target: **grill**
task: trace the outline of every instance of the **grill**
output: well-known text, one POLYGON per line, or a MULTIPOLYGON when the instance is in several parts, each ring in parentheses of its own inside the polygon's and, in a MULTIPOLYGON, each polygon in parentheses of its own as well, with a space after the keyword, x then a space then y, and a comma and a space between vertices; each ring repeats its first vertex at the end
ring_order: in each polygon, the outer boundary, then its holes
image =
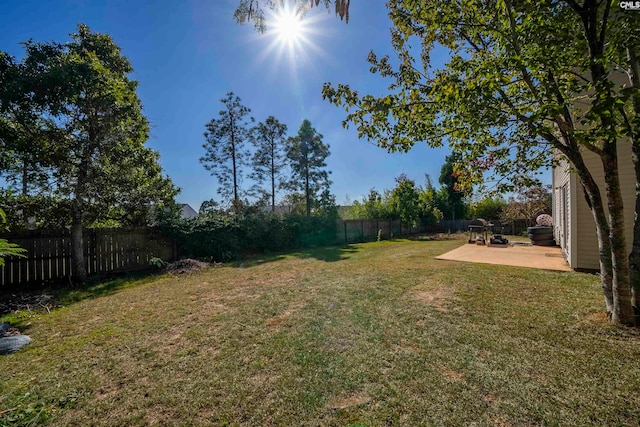
POLYGON ((469 234, 469 238, 468 243, 474 243, 483 244, 487 241, 488 237, 488 233, 493 225, 482 218, 478 218, 471 221, 468 227, 469 234))

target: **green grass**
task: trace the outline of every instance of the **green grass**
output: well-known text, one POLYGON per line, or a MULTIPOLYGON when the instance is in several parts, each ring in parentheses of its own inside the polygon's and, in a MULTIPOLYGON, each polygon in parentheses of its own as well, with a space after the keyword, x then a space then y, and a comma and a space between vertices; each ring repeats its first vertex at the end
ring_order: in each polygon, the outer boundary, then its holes
POLYGON ((459 246, 463 241, 397 241, 328 248, 254 259, 189 275, 126 279, 96 286, 68 298, 66 305, 47 314, 13 313, 34 341, 21 352, 0 358, 0 425, 104 425, 375 426, 384 425, 569 426, 636 425, 640 416, 640 335, 634 330, 613 328, 606 323, 597 276, 434 260, 435 256, 459 246))

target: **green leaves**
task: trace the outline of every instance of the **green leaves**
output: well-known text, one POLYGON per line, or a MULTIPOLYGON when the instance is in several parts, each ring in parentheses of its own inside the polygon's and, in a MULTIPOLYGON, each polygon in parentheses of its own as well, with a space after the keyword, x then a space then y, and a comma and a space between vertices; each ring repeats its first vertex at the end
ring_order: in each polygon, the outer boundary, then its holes
POLYGON ((320 205, 335 205, 335 201, 328 191, 331 183, 325 161, 330 153, 329 146, 322 141, 323 136, 314 129, 309 120, 304 120, 300 127, 297 136, 288 140, 287 156, 291 170, 291 178, 286 187, 293 192, 300 191, 305 195, 306 215, 310 216, 314 204, 324 200, 320 205))
MULTIPOLYGON (((603 33, 608 43, 592 40, 602 48, 602 55, 594 56, 580 15, 565 2, 519 2, 504 0, 488 2, 472 0, 457 2, 394 0, 388 3, 389 15, 393 22, 392 41, 397 56, 380 58, 372 51, 368 58, 372 72, 389 81, 389 93, 381 96, 362 95, 347 85, 326 83, 323 88, 323 98, 347 111, 344 126, 355 125, 359 135, 390 151, 407 151, 417 142, 423 141, 435 147, 446 143, 462 155, 460 181, 462 187, 478 184, 487 179, 499 180, 502 189, 512 188, 511 181, 522 173, 532 174, 550 163, 552 146, 562 151, 573 144, 596 146, 602 141, 614 141, 622 135, 631 135, 638 122, 630 111, 631 99, 638 96, 638 87, 620 87, 621 73, 614 71, 615 67, 631 72, 631 63, 620 53, 625 50, 619 43, 633 42, 623 32, 637 32, 638 14, 615 15, 615 23, 608 24, 603 33), (434 68, 430 59, 434 52, 449 58, 443 67, 434 68), (590 70, 596 65, 609 71, 598 84, 590 70), (421 46, 419 59, 412 46, 416 41, 421 46), (597 96, 586 96, 593 91, 597 96)), ((604 24, 602 3, 596 11, 595 21, 599 31, 604 24)))
MULTIPOLYGON (((167 177, 163 176, 158 154, 145 146, 149 131, 149 125, 136 92, 137 83, 127 77, 133 68, 109 35, 91 32, 87 25, 80 25, 67 43, 27 41, 25 45, 25 59, 17 63, 5 55, 0 55, 0 78, 5 84, 0 91, 0 144, 12 151, 9 162, 0 162, 0 171, 13 188, 22 190, 22 198, 10 198, 5 201, 13 208, 19 206, 27 208, 37 224, 66 225, 71 221, 71 209, 79 209, 86 225, 112 220, 122 224, 146 224, 151 205, 160 206, 171 202, 178 191, 167 177)), ((26 216, 22 219, 12 216, 12 220, 23 221, 26 216)))
POLYGON ((285 181, 282 175, 282 172, 286 165, 285 158, 285 147, 287 127, 285 124, 281 123, 273 116, 269 116, 265 121, 260 123, 251 130, 251 139, 256 148, 252 160, 253 171, 252 176, 260 185, 268 181, 268 188, 261 188, 264 194, 270 199, 272 211, 275 210, 276 191, 285 185, 285 181))
POLYGON ((240 98, 230 91, 221 101, 224 107, 219 113, 219 117, 211 119, 206 125, 206 130, 204 134, 206 142, 203 146, 206 152, 205 156, 201 157, 200 161, 204 166, 219 181, 218 192, 227 202, 232 202, 237 209, 244 193, 241 186, 243 171, 243 166, 247 163, 249 154, 245 147, 246 142, 250 139, 250 131, 248 125, 255 120, 249 115, 251 110, 242 104, 240 98))
MULTIPOLYGON (((9 242, 5 239, 0 239, 0 267, 2 267, 6 264, 4 258, 8 256, 25 257, 26 250, 21 248, 17 245, 9 242)), ((6 216, 4 211, 0 208, 0 224, 4 225, 6 220, 6 216)))
POLYGON ((403 173, 396 180, 397 186, 391 191, 390 198, 390 203, 393 211, 405 224, 416 225, 421 213, 420 204, 420 195, 413 180, 409 180, 403 173))

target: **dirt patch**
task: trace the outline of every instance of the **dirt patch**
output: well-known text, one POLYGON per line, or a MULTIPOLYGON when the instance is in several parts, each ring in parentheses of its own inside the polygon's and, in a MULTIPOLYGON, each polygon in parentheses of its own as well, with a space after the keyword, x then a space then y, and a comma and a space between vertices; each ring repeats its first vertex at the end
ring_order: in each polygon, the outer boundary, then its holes
POLYGON ((445 366, 441 366, 439 369, 442 375, 446 378, 451 381, 458 382, 464 380, 465 377, 462 373, 445 366))
POLYGON ((280 314, 276 316, 269 318, 265 320, 265 325, 271 330, 276 331, 288 326, 289 325, 289 321, 292 315, 304 307, 304 304, 301 302, 296 302, 291 304, 280 314))
POLYGON ((338 397, 330 401, 327 405, 328 408, 333 409, 346 409, 354 407, 359 406, 365 405, 371 402, 371 398, 368 394, 364 393, 359 393, 349 393, 338 397))
POLYGON ((425 351, 415 345, 409 344, 406 345, 402 345, 397 347, 400 351, 407 353, 422 353, 425 351))
POLYGON ((589 312, 591 313, 576 314, 575 317, 578 322, 574 325, 578 327, 585 326, 603 326, 609 324, 609 315, 605 312, 589 312))
POLYGON ((515 425, 511 423, 503 418, 499 416, 494 416, 492 418, 491 416, 491 421, 495 427, 511 427, 515 425))
POLYGON ((548 382, 547 378, 545 375, 535 372, 533 372, 528 375, 533 379, 543 385, 546 385, 548 382))
POLYGON ((438 287, 427 290, 422 290, 413 292, 413 297, 419 302, 433 307, 436 311, 445 313, 450 311, 450 302, 456 299, 454 292, 448 288, 438 287))
POLYGON ((287 311, 281 314, 281 315, 270 318, 265 321, 266 326, 271 329, 276 330, 278 330, 285 326, 289 317, 291 313, 287 311))
POLYGON ((493 394, 489 393, 484 396, 484 400, 488 403, 490 404, 494 403, 499 399, 493 394))

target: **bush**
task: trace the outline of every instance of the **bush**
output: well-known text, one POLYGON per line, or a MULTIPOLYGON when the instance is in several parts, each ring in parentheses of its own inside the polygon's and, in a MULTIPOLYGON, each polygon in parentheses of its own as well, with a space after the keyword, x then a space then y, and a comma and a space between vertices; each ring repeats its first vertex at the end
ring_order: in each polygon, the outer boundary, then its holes
POLYGON ((317 216, 308 217, 299 215, 282 216, 269 213, 254 213, 246 215, 204 215, 193 219, 165 218, 161 223, 162 231, 175 240, 182 249, 185 256, 218 261, 227 261, 255 253, 276 252, 312 246, 320 246, 335 243, 336 237, 336 218, 332 216, 323 217, 317 216))

